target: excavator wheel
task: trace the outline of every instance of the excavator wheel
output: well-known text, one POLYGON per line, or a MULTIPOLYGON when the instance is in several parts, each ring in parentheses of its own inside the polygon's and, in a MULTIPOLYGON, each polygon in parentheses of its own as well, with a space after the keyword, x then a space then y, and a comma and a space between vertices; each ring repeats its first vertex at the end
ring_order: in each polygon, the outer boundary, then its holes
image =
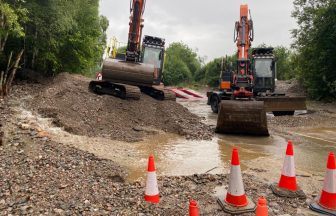
POLYGON ((220 102, 220 107, 217 122, 216 132, 226 134, 243 134, 247 135, 268 136, 269 134, 267 125, 267 121, 266 112, 264 106, 264 102, 260 101, 250 101, 228 100, 224 100, 220 102))
POLYGON ((220 99, 216 96, 212 96, 210 100, 210 104, 211 108, 214 113, 218 113, 219 109, 220 99))

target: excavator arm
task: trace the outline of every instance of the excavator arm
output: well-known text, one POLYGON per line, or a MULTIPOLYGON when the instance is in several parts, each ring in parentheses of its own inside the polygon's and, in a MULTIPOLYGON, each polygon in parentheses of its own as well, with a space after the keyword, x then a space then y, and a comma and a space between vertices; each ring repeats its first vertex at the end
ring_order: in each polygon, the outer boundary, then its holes
POLYGON ((251 48, 254 35, 253 28, 253 23, 252 19, 249 19, 249 14, 248 5, 241 5, 240 10, 240 20, 235 23, 234 42, 236 42, 238 50, 237 55, 237 67, 233 82, 235 87, 234 97, 241 98, 249 98, 253 96, 252 90, 253 86, 253 74, 250 66, 249 53, 250 48, 251 48))
POLYGON ((247 18, 249 14, 248 5, 241 5, 240 10, 240 20, 236 22, 235 27, 235 37, 233 41, 237 43, 238 51, 238 59, 240 60, 244 60, 249 58, 248 55, 249 50, 251 47, 254 36, 253 26, 253 22, 252 19, 247 18))
POLYGON ((129 61, 138 62, 140 57, 140 46, 142 34, 142 30, 144 26, 142 21, 144 21, 142 17, 144 13, 145 9, 146 0, 130 0, 130 13, 131 13, 129 25, 128 43, 127 47, 126 56, 126 61, 129 61))

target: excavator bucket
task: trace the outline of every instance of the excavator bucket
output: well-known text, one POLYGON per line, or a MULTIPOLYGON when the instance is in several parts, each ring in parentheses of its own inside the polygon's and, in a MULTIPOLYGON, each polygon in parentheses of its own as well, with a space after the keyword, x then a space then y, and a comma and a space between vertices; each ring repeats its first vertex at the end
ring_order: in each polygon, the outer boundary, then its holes
POLYGON ((249 135, 268 136, 269 134, 267 124, 267 119, 263 101, 249 101, 227 100, 223 100, 220 104, 219 114, 218 115, 216 131, 217 133, 232 134, 244 134, 249 135))

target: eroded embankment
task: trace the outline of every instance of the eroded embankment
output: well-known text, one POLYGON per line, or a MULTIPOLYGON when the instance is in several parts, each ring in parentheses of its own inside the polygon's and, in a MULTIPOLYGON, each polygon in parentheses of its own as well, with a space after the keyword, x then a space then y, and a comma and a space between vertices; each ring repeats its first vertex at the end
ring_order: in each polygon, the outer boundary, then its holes
POLYGON ((108 95, 98 95, 91 93, 88 89, 89 79, 82 76, 64 73, 59 75, 50 82, 34 86, 30 85, 21 85, 16 90, 16 95, 22 95, 22 92, 29 92, 30 98, 25 101, 27 108, 45 117, 52 118, 55 125, 63 128, 68 132, 75 134, 93 137, 104 137, 117 140, 133 142, 143 139, 146 135, 156 133, 160 131, 175 133, 193 139, 211 139, 213 133, 211 128, 201 122, 201 118, 195 115, 190 113, 187 109, 173 101, 158 101, 146 95, 141 95, 140 101, 130 100, 124 100, 108 95))

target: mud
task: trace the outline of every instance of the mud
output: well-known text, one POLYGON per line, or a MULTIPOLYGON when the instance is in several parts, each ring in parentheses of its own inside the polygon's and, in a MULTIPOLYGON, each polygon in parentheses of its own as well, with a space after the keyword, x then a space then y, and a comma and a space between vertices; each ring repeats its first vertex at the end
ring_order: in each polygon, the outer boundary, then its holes
MULTIPOLYGON (((6 177, 0 180, 0 215, 16 214, 81 215, 187 215, 188 200, 192 198, 199 201, 202 215, 228 215, 221 212, 216 202, 216 194, 223 193, 227 188, 230 156, 233 145, 239 149, 246 192, 255 202, 260 195, 266 196, 269 204, 270 215, 312 215, 307 206, 318 194, 322 186, 328 151, 335 151, 334 141, 336 104, 324 104, 317 102, 308 102, 308 113, 299 113, 293 117, 275 117, 269 113, 268 120, 271 136, 265 138, 242 136, 215 135, 210 140, 196 140, 188 139, 188 133, 181 137, 178 131, 195 118, 197 123, 196 129, 201 130, 197 125, 205 125, 210 132, 216 122, 216 116, 210 110, 205 101, 178 101, 181 105, 166 104, 161 106, 150 98, 145 98, 139 103, 144 110, 155 113, 153 117, 157 118, 160 124, 154 123, 126 108, 136 109, 130 101, 110 107, 111 102, 124 102, 109 96, 92 96, 87 91, 83 77, 71 76, 71 80, 66 74, 56 78, 52 83, 38 84, 23 84, 15 87, 14 96, 8 103, 0 107, 0 122, 3 123, 4 142, 0 149, 0 175, 6 177), (101 114, 130 112, 139 119, 144 120, 144 132, 138 128, 134 134, 129 131, 131 139, 117 134, 118 128, 110 128, 112 136, 104 136, 107 131, 101 133, 95 128, 86 126, 87 121, 95 126, 100 124, 90 122, 83 113, 95 108, 83 102, 84 98, 107 110, 101 114), (298 182, 307 195, 307 200, 287 199, 275 197, 268 186, 279 180, 287 139, 292 139, 295 146, 296 171, 298 182), (159 205, 149 205, 143 201, 147 160, 149 154, 155 154, 161 200, 159 205), (167 109, 171 105, 174 112, 170 117, 177 121, 171 131, 165 127, 156 113, 162 114, 158 107, 167 109), (147 101, 156 111, 143 107, 143 101, 147 101), (46 108, 55 109, 52 113, 42 111, 46 108), (189 120, 179 122, 178 118, 185 117, 189 120), (106 101, 105 105, 101 106, 102 101, 106 101), (79 128, 84 126, 83 133, 79 128), (80 120, 85 119, 85 124, 80 120)), ((115 122, 111 119, 115 124, 124 126, 129 124, 115 122)), ((89 112, 95 119, 100 115, 89 112)))
MULTIPOLYGON (((63 137, 63 142, 57 142, 53 136, 47 132, 43 133, 43 126, 48 125, 48 119, 41 119, 22 109, 15 103, 10 105, 11 109, 5 108, 6 115, 0 115, 1 122, 6 122, 4 144, 0 149, 0 176, 0 215, 36 215, 40 214, 53 215, 168 215, 188 215, 188 200, 193 199, 198 200, 201 215, 228 215, 222 212, 216 201, 216 192, 223 192, 227 189, 228 179, 228 174, 209 174, 170 176, 161 174, 158 180, 161 198, 160 205, 151 205, 143 201, 144 186, 144 180, 126 183, 126 171, 116 163, 78 149, 66 144, 67 139, 63 137)), ((247 174, 243 176, 247 193, 255 202, 260 194, 268 196, 268 202, 273 205, 270 209, 270 215, 275 215, 287 213, 294 215, 298 212, 298 208, 304 208, 305 200, 299 201, 295 200, 287 201, 274 196, 268 188, 267 182, 257 180, 253 175, 247 174)), ((145 171, 146 161, 137 161, 140 167, 145 171)), ((144 151, 140 148, 150 149, 143 144, 138 150, 144 151)), ((53 128, 54 132, 61 129, 53 128)), ((133 151, 127 151, 128 155, 133 151)), ((162 142, 168 141, 163 138, 162 142)), ((161 169, 159 164, 157 169, 161 169)))
POLYGON ((88 91, 88 87, 90 79, 80 76, 63 73, 54 78, 51 82, 35 86, 29 85, 22 85, 17 87, 15 91, 16 95, 22 95, 22 93, 29 92, 29 98, 22 101, 29 109, 47 118, 52 118, 55 126, 64 128, 64 130, 72 134, 83 135, 91 137, 102 137, 124 141, 133 142, 142 140, 145 136, 158 133, 160 131, 175 133, 190 139, 211 139, 213 133, 210 127, 200 122, 201 119, 197 116, 192 114, 184 107, 172 101, 158 101, 146 95, 141 95, 140 101, 128 100, 124 100, 108 95, 96 95, 88 91))

